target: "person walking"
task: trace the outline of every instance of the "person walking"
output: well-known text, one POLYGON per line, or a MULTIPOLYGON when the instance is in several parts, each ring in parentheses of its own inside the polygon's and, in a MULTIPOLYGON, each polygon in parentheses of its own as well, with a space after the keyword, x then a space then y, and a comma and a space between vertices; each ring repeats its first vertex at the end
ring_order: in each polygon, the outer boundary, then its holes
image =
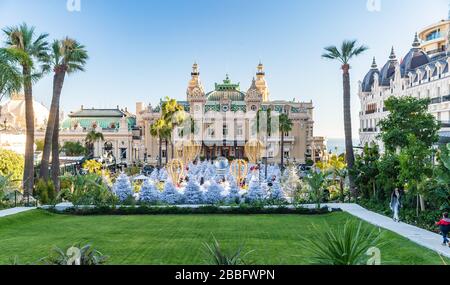
POLYGON ((436 225, 439 226, 441 233, 443 237, 443 244, 441 245, 445 246, 449 245, 450 248, 450 246, 448 238, 448 234, 450 231, 450 219, 448 218, 448 214, 447 212, 443 214, 443 218, 438 222, 437 221, 436 225))
POLYGON ((395 189, 392 193, 391 198, 390 207, 393 212, 393 220, 396 222, 400 222, 399 213, 402 206, 401 199, 402 199, 402 195, 401 191, 397 188, 395 188, 395 189))

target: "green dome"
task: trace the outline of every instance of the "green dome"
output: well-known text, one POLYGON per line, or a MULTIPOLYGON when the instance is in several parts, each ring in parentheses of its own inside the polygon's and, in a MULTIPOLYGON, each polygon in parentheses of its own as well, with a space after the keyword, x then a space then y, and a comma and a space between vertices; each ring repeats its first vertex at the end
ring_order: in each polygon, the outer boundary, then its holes
POLYGON ((230 81, 228 74, 223 82, 223 84, 215 84, 215 90, 206 94, 207 100, 210 101, 219 101, 223 99, 227 99, 233 101, 244 101, 245 99, 245 93, 241 92, 240 89, 240 85, 239 83, 235 84, 230 81))

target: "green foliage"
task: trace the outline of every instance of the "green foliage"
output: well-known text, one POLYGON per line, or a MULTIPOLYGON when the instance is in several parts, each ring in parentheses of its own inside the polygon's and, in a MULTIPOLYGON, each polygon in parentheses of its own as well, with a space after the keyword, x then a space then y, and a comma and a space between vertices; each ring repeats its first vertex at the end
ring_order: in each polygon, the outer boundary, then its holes
POLYGON ((140 167, 134 166, 130 167, 128 167, 125 172, 129 176, 133 176, 139 174, 140 174, 141 170, 140 167))
POLYGON ((420 194, 425 195, 423 185, 432 174, 431 158, 431 149, 423 142, 419 140, 413 135, 409 135, 407 139, 409 144, 401 150, 399 158, 400 166, 399 180, 405 183, 406 189, 411 190, 413 194, 420 194))
POLYGON ((82 156, 87 154, 87 150, 81 143, 77 142, 65 142, 62 148, 62 151, 68 156, 82 156))
POLYGON ((435 186, 430 194, 431 197, 435 202, 441 211, 450 211, 450 144, 440 147, 438 158, 439 165, 434 169, 434 176, 435 186))
POLYGON ((359 191, 362 196, 367 198, 371 196, 373 197, 377 197, 376 184, 377 177, 380 171, 379 166, 380 155, 378 146, 375 144, 370 145, 366 144, 361 155, 357 155, 356 158, 354 172, 355 170, 355 181, 359 191))
POLYGON ((40 202, 40 203, 44 205, 53 204, 56 202, 57 194, 54 186, 52 181, 50 180, 46 182, 44 179, 39 179, 35 187, 35 195, 40 202))
POLYGON ((36 147, 36 151, 40 152, 44 150, 44 142, 45 144, 44 140, 36 140, 35 143, 36 147))
POLYGON ((251 253, 251 251, 244 254, 242 252, 243 246, 231 251, 225 251, 221 246, 215 237, 213 235, 213 242, 210 244, 204 243, 205 252, 207 257, 206 262, 210 265, 228 266, 245 265, 244 259, 247 255, 251 253))
POLYGON ((430 103, 430 99, 419 99, 411 97, 402 97, 400 98, 393 96, 385 101, 385 106, 390 113, 387 118, 380 121, 379 125, 381 129, 381 134, 380 136, 384 143, 386 150, 391 152, 395 152, 399 149, 402 149, 410 145, 409 138, 411 134, 428 148, 437 143, 439 138, 438 133, 440 127, 434 116, 428 112, 428 107, 430 103))
POLYGON ((371 247, 382 247, 380 230, 374 229, 371 230, 362 226, 362 221, 358 224, 354 221, 349 220, 343 226, 332 229, 327 225, 325 229, 319 228, 315 225, 312 226, 318 234, 314 239, 303 239, 303 243, 302 247, 313 256, 314 263, 322 265, 361 265, 366 264, 368 257, 366 254, 371 247))
POLYGON ((326 181, 326 179, 327 173, 319 172, 312 170, 311 170, 309 174, 304 178, 305 182, 308 184, 310 191, 310 195, 313 200, 317 205, 317 208, 320 208, 320 205, 323 199, 324 193, 324 185, 326 181))
POLYGON ((70 189, 63 189, 63 194, 67 200, 71 202, 75 205, 93 205, 101 207, 104 206, 114 206, 117 204, 117 200, 115 196, 108 188, 103 182, 102 177, 95 174, 90 174, 83 176, 77 175, 79 176, 66 177, 63 179, 70 181, 70 184, 66 182, 66 185, 70 185, 70 189))
POLYGON ((49 256, 43 258, 39 260, 38 264, 47 265, 80 265, 84 266, 101 265, 105 265, 109 257, 104 255, 99 251, 95 249, 92 245, 88 244, 83 246, 79 244, 68 248, 64 250, 60 248, 56 247, 53 249, 49 256), (79 264, 77 263, 77 259, 79 260, 79 264))
POLYGON ((9 176, 11 180, 21 180, 23 176, 24 166, 24 158, 20 155, 12 151, 0 149, 0 176, 9 176))

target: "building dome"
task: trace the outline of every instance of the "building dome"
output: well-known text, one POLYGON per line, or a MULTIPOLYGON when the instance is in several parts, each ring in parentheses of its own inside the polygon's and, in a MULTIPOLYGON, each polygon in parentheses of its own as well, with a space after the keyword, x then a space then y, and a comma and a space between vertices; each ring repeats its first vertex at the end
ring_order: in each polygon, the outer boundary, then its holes
POLYGON ((395 74, 395 70, 396 66, 398 63, 394 50, 394 48, 392 48, 390 58, 389 56, 389 61, 384 65, 380 72, 380 85, 383 86, 390 86, 390 81, 393 77, 395 74))
MULTIPOLYGON (((10 100, 1 106, 0 120, 2 123, 6 121, 6 124, 14 129, 19 130, 26 130, 25 96, 23 95, 14 94, 10 100)), ((45 106, 40 103, 33 101, 34 116, 36 129, 45 129, 48 120, 49 114, 49 110, 45 106)))
POLYGON ((244 93, 240 91, 240 84, 235 84, 230 81, 228 74, 223 82, 223 84, 215 84, 215 90, 207 94, 207 101, 219 101, 223 100, 238 101, 244 101, 245 99, 245 95, 244 93))
POLYGON ((406 76, 409 72, 414 70, 419 67, 429 63, 430 59, 426 53, 420 49, 420 43, 418 37, 416 33, 415 38, 411 49, 408 53, 404 58, 400 65, 402 77, 406 76))
POLYGON ((377 66, 375 58, 374 57, 373 62, 371 68, 364 78, 364 79, 362 82, 362 92, 370 92, 374 83, 375 76, 380 76, 380 72, 377 66))

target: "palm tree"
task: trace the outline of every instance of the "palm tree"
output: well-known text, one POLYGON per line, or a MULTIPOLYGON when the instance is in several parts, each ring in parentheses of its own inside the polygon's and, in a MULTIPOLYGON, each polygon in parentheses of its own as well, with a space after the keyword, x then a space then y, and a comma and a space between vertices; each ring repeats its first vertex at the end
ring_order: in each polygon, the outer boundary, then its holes
MULTIPOLYGON (((0 51, 0 103, 4 96, 8 96, 14 92, 20 91, 22 85, 23 79, 22 79, 20 71, 15 64, 13 55, 12 55, 10 50, 1 48, 0 51)), ((1 115, 1 107, 0 105, 0 117, 1 115)))
POLYGON ((8 49, 0 48, 0 103, 4 96, 7 96, 14 92, 17 92, 21 90, 23 80, 20 71, 17 67, 15 63, 13 51, 8 49))
POLYGON ((32 86, 34 82, 43 76, 48 69, 48 65, 44 64, 48 61, 48 49, 47 34, 36 35, 34 27, 29 27, 26 23, 19 26, 8 27, 3 30, 7 37, 6 45, 12 52, 16 61, 22 70, 23 82, 23 88, 25 96, 26 135, 25 163, 23 181, 23 185, 25 196, 32 195, 34 180, 34 121, 33 98, 32 86))
MULTIPOLYGON (((80 44, 75 40, 68 38, 64 38, 66 39, 54 41, 51 48, 50 63, 53 68, 54 73, 53 82, 53 94, 49 117, 46 130, 41 166, 40 171, 40 175, 44 180, 48 180, 49 173, 48 173, 51 149, 52 143, 52 139, 59 140, 59 130, 56 129, 56 121, 59 121, 59 114, 57 111, 59 108, 61 94, 66 74, 71 74, 80 71, 84 71, 84 67, 88 58, 87 52, 84 46, 80 44)), ((52 157, 53 165, 56 160, 59 160, 59 152, 56 151, 57 155, 52 157)), ((55 148, 59 150, 58 143, 55 148)))
POLYGON ((94 155, 94 144, 99 141, 104 141, 104 137, 102 133, 100 132, 96 132, 95 130, 91 130, 86 136, 85 140, 86 146, 89 151, 89 156, 91 159, 94 155))
POLYGON ((280 149, 281 153, 281 171, 285 170, 284 169, 284 149, 285 133, 292 131, 293 125, 293 123, 291 119, 285 114, 281 114, 279 117, 279 130, 281 133, 281 145, 280 149))
MULTIPOLYGON (((166 150, 166 152, 169 139, 171 144, 171 149, 172 159, 174 156, 174 144, 172 138, 172 134, 175 129, 184 122, 185 118, 183 111, 184 111, 184 107, 177 102, 176 99, 171 99, 167 97, 165 102, 162 105, 162 117, 166 122, 165 126, 166 150)), ((166 160, 168 159, 168 155, 166 155, 166 160)))
POLYGON ((356 193, 354 177, 352 171, 354 167, 355 159, 353 149, 351 114, 351 109, 350 72, 349 74, 350 66, 350 60, 360 55, 368 49, 365 45, 357 46, 357 40, 346 41, 343 42, 340 50, 335 46, 330 46, 325 48, 325 53, 321 56, 324 58, 333 60, 337 60, 341 63, 341 67, 343 72, 343 95, 345 136, 346 150, 346 157, 349 173, 350 187, 352 194, 356 197, 356 193))
POLYGON ((161 167, 162 165, 162 135, 165 124, 165 121, 162 119, 158 119, 155 123, 151 125, 150 130, 150 134, 154 137, 158 137, 159 139, 159 151, 158 166, 161 167))

